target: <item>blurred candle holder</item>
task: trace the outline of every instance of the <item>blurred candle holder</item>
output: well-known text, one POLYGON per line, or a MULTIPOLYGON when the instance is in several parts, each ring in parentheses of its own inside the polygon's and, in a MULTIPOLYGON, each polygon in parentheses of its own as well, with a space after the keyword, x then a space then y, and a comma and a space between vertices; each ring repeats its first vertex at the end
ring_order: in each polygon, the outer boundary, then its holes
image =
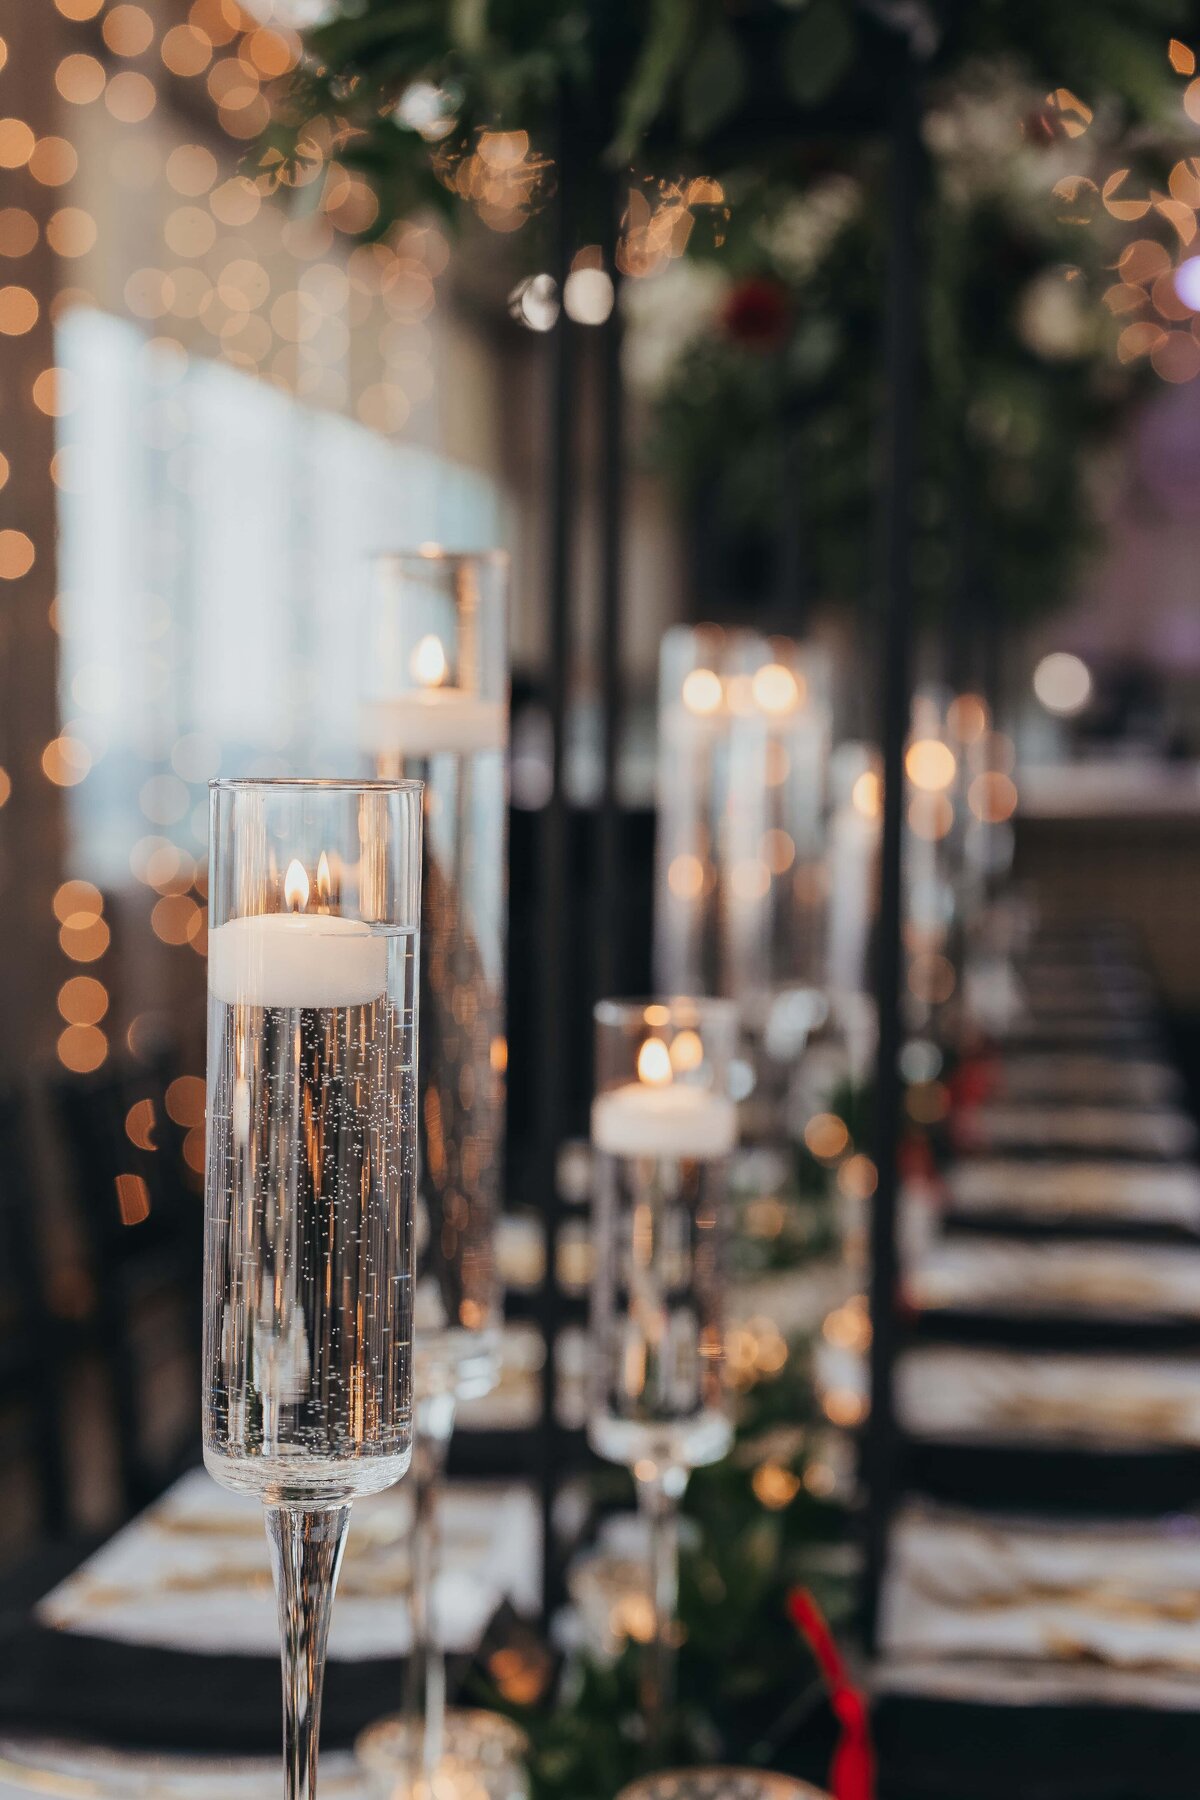
POLYGON ((872 988, 872 954, 878 899, 878 870, 882 821, 882 773, 878 751, 864 743, 849 741, 839 746, 832 758, 833 815, 831 824, 829 861, 830 921, 828 958, 831 1012, 835 1029, 845 1047, 851 1080, 857 1085, 866 1080, 874 1046, 876 1025, 872 988))
POLYGON ((458 1403, 488 1395, 499 1376, 499 1300, 494 1241, 503 1170, 505 1069, 504 977, 507 891, 508 559, 501 551, 457 555, 431 545, 374 559, 360 740, 380 776, 417 776, 424 785, 425 872, 420 1010, 422 1037, 415 1358, 416 1423, 412 1617, 414 1638, 406 1703, 408 1729, 378 1740, 420 1754, 415 1763, 430 1792, 448 1750, 444 1663, 432 1601, 440 1562, 436 1509, 458 1403))
POLYGON ((353 1498, 392 1486, 409 1467, 412 1441, 411 1275, 416 1137, 416 1002, 420 892, 421 803, 419 783, 221 781, 212 784, 208 1028, 208 1139, 205 1196, 204 1460, 225 1487, 259 1496, 265 1508, 282 1637, 287 1800, 315 1800, 321 1691, 331 1607, 353 1498))
POLYGON ((947 723, 947 695, 927 690, 914 695, 910 732, 905 754, 904 940, 906 955, 905 1014, 910 1032, 929 1034, 939 1016, 955 997, 961 960, 961 929, 965 887, 961 853, 966 811, 960 756, 947 723))
POLYGON ((649 1535, 654 1630, 644 1664, 643 1709, 651 1749, 661 1746, 673 1685, 677 1590, 677 1512, 691 1469, 722 1458, 732 1441, 723 1383, 723 1260, 728 1160, 736 1141, 736 1111, 728 1090, 737 1037, 736 1010, 727 1001, 675 999, 661 1002, 603 1001, 596 1009, 596 1088, 591 1125, 595 1162, 595 1268, 592 1285, 588 1434, 599 1456, 631 1468, 649 1535))
POLYGON ((789 639, 706 626, 667 631, 660 652, 657 866, 655 904, 655 971, 663 991, 700 993, 734 999, 751 1055, 757 1092, 748 1112, 762 1136, 780 1135, 788 1072, 828 1010, 827 849, 830 718, 827 671, 821 658, 789 639))

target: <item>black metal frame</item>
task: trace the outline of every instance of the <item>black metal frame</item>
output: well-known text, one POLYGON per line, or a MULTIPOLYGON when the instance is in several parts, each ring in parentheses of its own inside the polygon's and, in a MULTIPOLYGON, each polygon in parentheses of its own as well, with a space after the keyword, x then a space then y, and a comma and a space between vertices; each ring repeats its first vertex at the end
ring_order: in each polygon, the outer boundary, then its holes
MULTIPOLYGON (((534 1188, 543 1206, 545 1258, 537 1310, 544 1346, 539 1453, 542 1542, 543 1607, 547 1617, 555 1609, 560 1579, 554 1549, 553 1513, 561 1446, 557 1410, 558 1367, 557 1346, 562 1307, 557 1278, 558 1248, 563 1209, 558 1187, 557 1163, 566 1109, 566 1067, 563 1047, 569 1040, 566 1015, 566 916, 568 892, 568 821, 564 779, 567 702, 571 659, 574 534, 575 396, 578 345, 577 331, 562 306, 550 335, 550 375, 548 600, 549 656, 547 699, 551 734, 551 788, 544 814, 541 852, 540 937, 543 965, 539 1013, 539 1074, 534 1188)), ((555 197, 553 272, 561 302, 570 268, 576 170, 567 95, 560 101, 557 192, 555 197)))
POLYGON ((899 1063, 902 1033, 902 957, 904 757, 911 707, 912 608, 911 558, 914 443, 917 414, 920 148, 917 73, 907 44, 896 68, 892 126, 891 236, 885 358, 888 392, 881 499, 883 600, 882 661, 883 743, 883 815, 877 960, 878 1040, 874 1103, 874 1155, 878 1176, 871 1218, 870 1351, 870 1413, 864 1436, 862 1464, 867 1494, 863 1623, 868 1649, 873 1649, 894 1488, 896 1444, 893 1385, 896 1338, 898 1153, 902 1091, 899 1063))

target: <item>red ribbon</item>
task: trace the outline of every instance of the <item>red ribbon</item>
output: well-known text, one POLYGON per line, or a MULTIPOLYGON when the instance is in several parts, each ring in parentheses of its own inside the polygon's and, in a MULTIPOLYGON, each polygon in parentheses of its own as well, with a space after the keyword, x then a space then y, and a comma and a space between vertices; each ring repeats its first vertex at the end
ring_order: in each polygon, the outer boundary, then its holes
POLYGON ((849 1672, 823 1615, 809 1589, 797 1588, 789 1592, 787 1605, 790 1618, 809 1645, 829 1692, 831 1707, 842 1731, 831 1762, 829 1779, 834 1800, 875 1800, 875 1762, 865 1698, 850 1680, 849 1672))

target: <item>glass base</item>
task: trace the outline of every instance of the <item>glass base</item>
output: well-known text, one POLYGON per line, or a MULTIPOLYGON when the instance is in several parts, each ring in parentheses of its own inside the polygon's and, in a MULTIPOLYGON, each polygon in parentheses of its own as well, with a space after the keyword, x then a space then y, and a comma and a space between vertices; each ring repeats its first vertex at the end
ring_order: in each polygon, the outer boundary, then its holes
POLYGON ((588 1422, 588 1436, 591 1446, 602 1459, 632 1468, 637 1463, 649 1463, 661 1468, 677 1467, 687 1471, 723 1459, 732 1444, 732 1426, 725 1414, 710 1408, 675 1420, 654 1421, 619 1418, 609 1413, 593 1413, 588 1422))
POLYGON ((418 1401, 446 1394, 462 1401, 479 1399, 493 1391, 499 1381, 501 1356, 500 1333, 494 1328, 477 1331, 448 1327, 434 1330, 418 1329, 415 1335, 414 1354, 414 1392, 418 1401))
POLYGON ((445 1715, 443 1754, 432 1780, 432 1795, 426 1794, 424 1776, 419 1773, 422 1727, 398 1715, 381 1720, 361 1734, 354 1748, 371 1794, 381 1800, 528 1800, 528 1778, 525 1763, 529 1741, 515 1724, 498 1714, 476 1709, 448 1709, 445 1715))

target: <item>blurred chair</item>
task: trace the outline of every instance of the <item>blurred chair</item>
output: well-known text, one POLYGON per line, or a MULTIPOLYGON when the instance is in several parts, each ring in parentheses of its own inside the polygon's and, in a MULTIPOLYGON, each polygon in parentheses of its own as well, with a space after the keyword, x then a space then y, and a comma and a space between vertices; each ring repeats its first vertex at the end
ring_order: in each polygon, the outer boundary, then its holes
POLYGON ((0 1429, 6 1442, 11 1424, 20 1453, 29 1457, 37 1482, 40 1528, 53 1536, 64 1534, 68 1516, 61 1381, 63 1342, 47 1307, 42 1250, 34 1224, 40 1215, 32 1179, 22 1097, 13 1091, 0 1096, 0 1429))
POLYGON ((122 1497, 127 1513, 137 1511, 194 1459, 199 1440, 199 1370, 202 1305, 202 1211, 198 1182, 190 1178, 184 1156, 185 1128, 180 1124, 179 1077, 168 1060, 108 1068, 100 1075, 60 1080, 55 1091, 95 1298, 93 1348, 103 1362, 110 1387, 122 1497), (181 1398, 181 1418, 164 1434, 159 1424, 181 1398))

